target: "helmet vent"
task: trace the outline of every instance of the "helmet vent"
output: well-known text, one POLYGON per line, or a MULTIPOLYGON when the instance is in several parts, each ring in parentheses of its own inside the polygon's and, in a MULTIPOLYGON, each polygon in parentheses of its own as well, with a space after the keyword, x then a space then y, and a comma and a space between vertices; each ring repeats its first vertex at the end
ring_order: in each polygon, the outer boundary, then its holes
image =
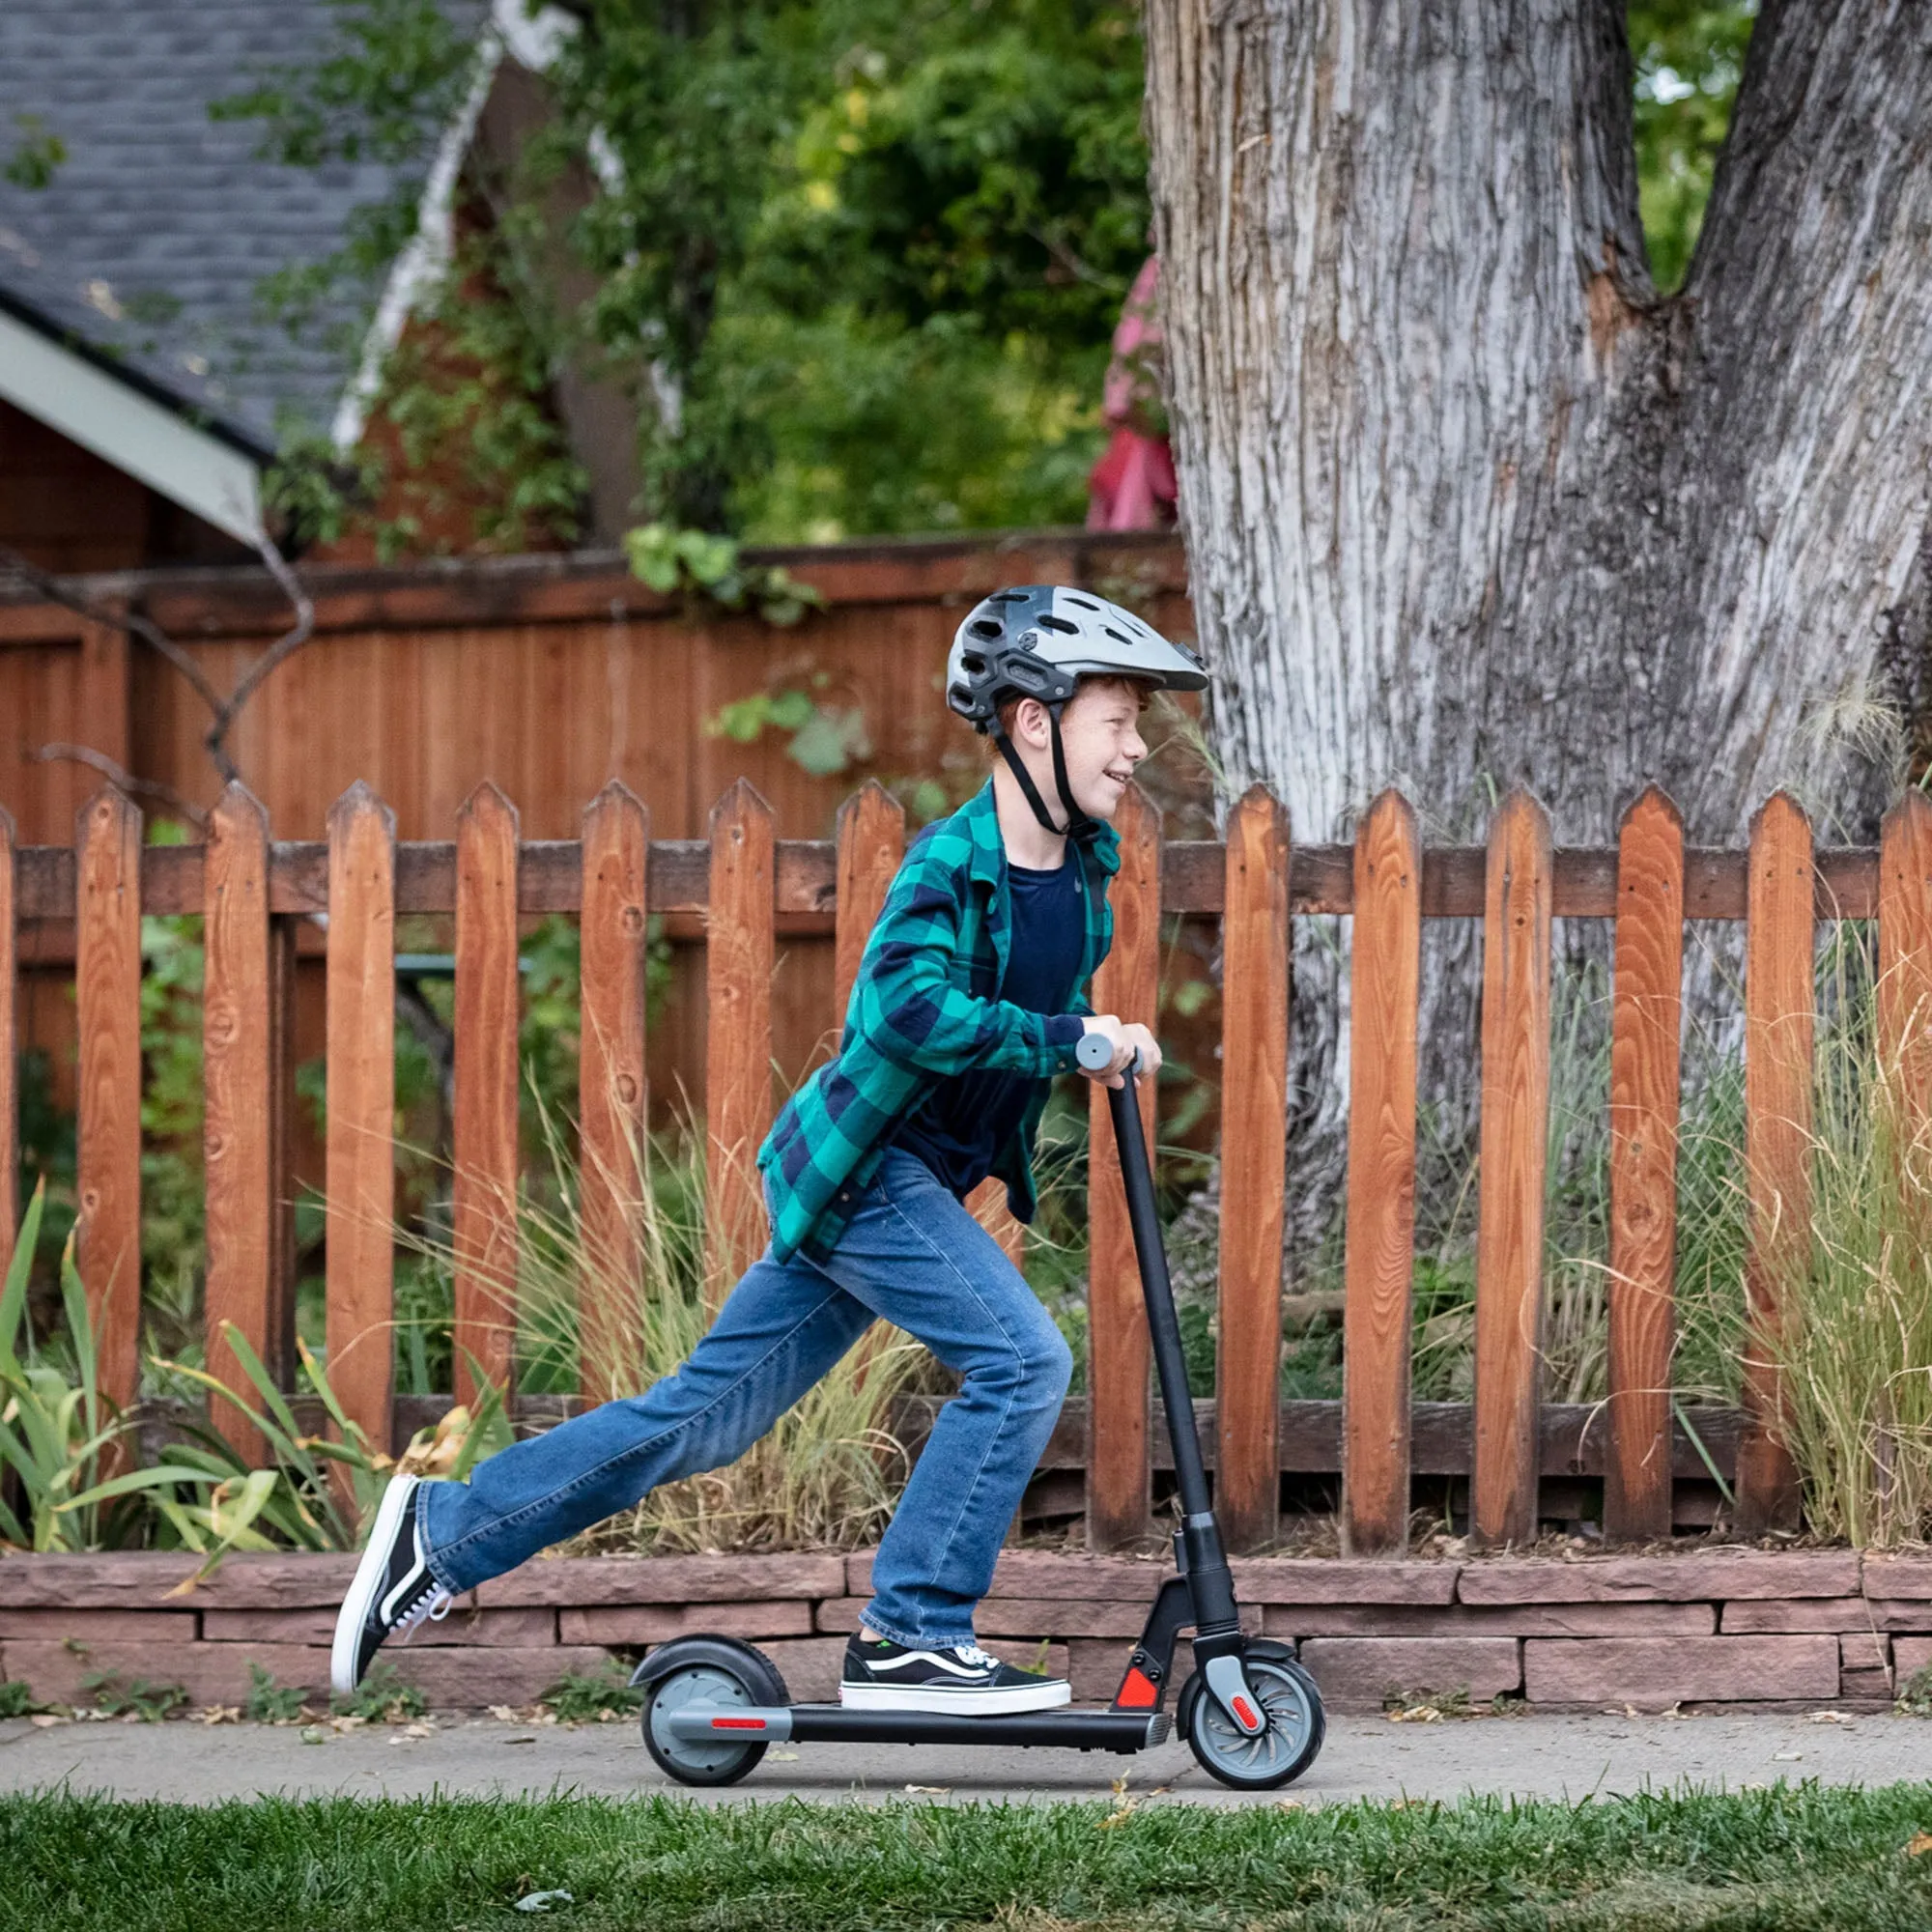
POLYGON ((1103 626, 1104 634, 1116 641, 1132 648, 1132 641, 1119 631, 1110 626, 1103 626))
POLYGON ((970 675, 979 676, 985 674, 987 667, 985 658, 978 653, 962 654, 961 666, 970 675))
POLYGON ((1042 613, 1037 620, 1040 627, 1074 636, 1080 635, 1080 628, 1076 623, 1050 613, 1042 613))
POLYGON ((1067 601, 1083 609, 1097 611, 1100 607, 1096 604, 1086 598, 1075 596, 1068 596, 1067 601))
POLYGON ((974 636, 990 640, 996 640, 1004 635, 1005 625, 997 618, 980 617, 974 620, 968 627, 974 636))

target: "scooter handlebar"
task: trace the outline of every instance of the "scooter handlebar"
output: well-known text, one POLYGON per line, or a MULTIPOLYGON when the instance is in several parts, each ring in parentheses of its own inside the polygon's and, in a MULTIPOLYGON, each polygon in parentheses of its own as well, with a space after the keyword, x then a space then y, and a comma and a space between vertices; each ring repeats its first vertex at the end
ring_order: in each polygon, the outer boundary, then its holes
MULTIPOLYGON (((1088 1032, 1083 1035, 1076 1044, 1076 1060, 1082 1068, 1091 1072, 1101 1071, 1109 1065, 1113 1058, 1114 1050, 1111 1040, 1103 1033, 1088 1032)), ((1132 1075, 1138 1075, 1142 1069, 1142 1056, 1137 1048, 1127 1072, 1132 1075)))

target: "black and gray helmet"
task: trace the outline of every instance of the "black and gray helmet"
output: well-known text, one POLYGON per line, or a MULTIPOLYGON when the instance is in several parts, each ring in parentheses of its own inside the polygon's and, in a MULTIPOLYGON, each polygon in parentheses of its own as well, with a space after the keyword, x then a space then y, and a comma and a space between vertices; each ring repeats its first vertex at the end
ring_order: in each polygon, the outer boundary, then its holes
POLYGON ((993 738, 1040 825, 1082 842, 1094 838, 1101 827, 1077 807, 1070 792, 1061 733, 1061 714, 1082 676, 1125 677, 1169 690, 1203 690, 1209 680, 1197 654, 1161 637, 1130 611, 1083 590, 1048 584, 1001 589, 980 602, 960 625, 949 655, 946 685, 949 707, 993 738), (1065 822, 1055 821, 1018 753, 998 724, 999 707, 1012 697, 1037 698, 1049 711, 1054 775, 1065 822))
POLYGON ((1033 696, 1052 707, 1069 700, 1082 674, 1128 677, 1172 690, 1204 690, 1209 681, 1198 655, 1164 639, 1130 611, 1086 591, 1060 586, 1033 585, 999 590, 978 604, 957 630, 946 667, 948 705, 983 733, 993 730, 1000 705, 1013 697, 1033 696))

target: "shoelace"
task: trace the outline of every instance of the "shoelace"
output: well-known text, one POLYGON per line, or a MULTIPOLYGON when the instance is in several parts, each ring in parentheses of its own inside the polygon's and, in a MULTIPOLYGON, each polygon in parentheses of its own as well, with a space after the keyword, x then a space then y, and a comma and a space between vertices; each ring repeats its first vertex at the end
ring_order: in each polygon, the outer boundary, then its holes
POLYGON ((414 1629, 427 1621, 440 1622, 446 1617, 454 1601, 447 1591, 438 1587, 421 1593, 397 1619, 392 1630, 392 1635, 406 1641, 414 1629))

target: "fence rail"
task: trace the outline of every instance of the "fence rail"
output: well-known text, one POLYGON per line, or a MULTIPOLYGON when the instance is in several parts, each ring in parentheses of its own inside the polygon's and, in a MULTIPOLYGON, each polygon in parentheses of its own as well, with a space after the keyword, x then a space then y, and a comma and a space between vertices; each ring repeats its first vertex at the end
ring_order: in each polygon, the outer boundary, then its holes
MULTIPOLYGON (((1158 811, 1136 791, 1122 804, 1116 944, 1094 993, 1097 1007, 1154 1023, 1162 913, 1220 916, 1223 940, 1218 1398, 1208 1425, 1221 1508, 1238 1547, 1272 1538, 1283 1469, 1340 1469, 1345 1546, 1363 1554, 1402 1548, 1413 1473, 1466 1467, 1476 1538, 1494 1545, 1534 1533, 1539 1476, 1551 1467, 1603 1473, 1609 1534, 1668 1535, 1674 1475, 1696 1467, 1669 1401, 1683 929, 1688 919, 1746 922, 1747 1162, 1752 1186, 1745 1398, 1735 1458, 1742 1526, 1791 1524, 1797 1501, 1766 1336, 1776 1324, 1777 1246, 1803 1229, 1816 922, 1878 920, 1881 1030, 1923 1103, 1932 1053, 1919 1026, 1932 978, 1932 803, 1914 793, 1887 818, 1880 847, 1814 852, 1805 814, 1779 794, 1755 818, 1747 850, 1687 849, 1675 808, 1654 789, 1630 808, 1614 849, 1554 848, 1544 810, 1522 792, 1503 801, 1485 847, 1423 849, 1407 802, 1387 793, 1365 814, 1353 845, 1294 847, 1281 805, 1258 787, 1231 809, 1226 841, 1162 841, 1158 811), (1608 1405, 1586 1460, 1584 1412, 1542 1404, 1538 1382, 1553 917, 1613 922, 1608 1405), (1459 1411, 1409 1401, 1420 922, 1480 918, 1485 964, 1474 1405, 1459 1411), (1353 918, 1343 1402, 1336 1407, 1277 1399, 1292 918, 1314 912, 1353 918)), ((513 1347, 484 1290, 513 1274, 517 1168, 517 921, 522 914, 573 913, 582 920, 581 1211, 590 1251, 622 1263, 639 1232, 627 1147, 643 1126, 646 915, 699 912, 707 923, 708 1292, 721 1293, 759 1237, 763 1213, 749 1162, 717 1154, 757 1144, 770 1121, 773 938, 788 919, 833 927, 840 1008, 906 837, 901 808, 874 783, 846 802, 835 841, 779 840, 760 794, 741 781, 714 808, 708 840, 651 840, 646 808, 615 782, 586 808, 580 840, 522 841, 514 804, 487 783, 464 804, 453 841, 398 843, 387 807, 360 783, 337 801, 327 842, 277 843, 257 801, 231 786, 201 846, 142 848, 139 811, 110 788, 82 808, 73 849, 21 848, 0 825, 0 1036, 14 1037, 14 934, 21 922, 71 922, 79 1032, 79 1264, 100 1338, 103 1387, 125 1405, 137 1388, 140 1180, 140 918, 145 911, 204 915, 208 1311, 284 1370, 294 1296, 288 1140, 294 924, 327 916, 327 1336, 331 1379, 349 1414, 380 1443, 392 1439, 394 934, 401 914, 455 914, 454 1229, 457 1393, 469 1393, 466 1355, 506 1379, 513 1347)), ((1105 1130, 1093 1139, 1091 1355, 1083 1454, 1090 1539, 1104 1548, 1143 1536, 1161 1438, 1149 1414, 1148 1343, 1105 1130)), ((581 1316, 586 1364, 617 1357, 597 1341, 633 1316, 590 1287, 581 1316)), ((17 1107, 0 1093, 0 1181, 11 1240, 17 1107)), ((252 1452, 246 1421, 217 1405, 216 1424, 252 1452)))

